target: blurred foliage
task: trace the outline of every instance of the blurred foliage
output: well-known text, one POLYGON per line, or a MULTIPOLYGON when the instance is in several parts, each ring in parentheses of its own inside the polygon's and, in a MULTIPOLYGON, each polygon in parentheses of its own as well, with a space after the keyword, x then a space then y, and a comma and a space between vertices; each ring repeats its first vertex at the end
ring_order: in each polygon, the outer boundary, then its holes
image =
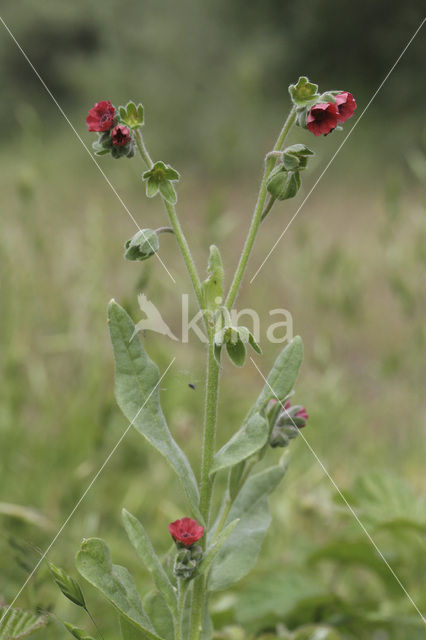
MULTIPOLYGON (((251 287, 248 281, 342 139, 337 134, 316 142, 312 174, 294 206, 277 208, 264 225, 238 306, 258 309, 263 327, 270 323, 269 309, 284 307, 292 312, 295 333, 303 334, 307 354, 296 396, 311 414, 307 438, 420 608, 426 597, 421 585, 420 537, 424 526, 424 505, 419 501, 425 452, 420 436, 425 414, 424 394, 426 213, 420 186, 426 175, 425 132, 419 132, 419 111, 424 103, 418 78, 425 43, 418 37, 359 127, 251 287), (374 467, 377 475, 354 481, 374 467)), ((125 241, 135 232, 133 224, 104 184, 6 31, 0 41, 0 65, 3 81, 0 111, 8 127, 8 144, 1 149, 0 297, 0 522, 1 603, 11 601, 127 426, 113 399, 112 360, 105 319, 106 302, 113 296, 138 320, 137 293, 142 291, 157 304, 175 334, 181 329, 177 292, 191 289, 172 237, 162 240, 161 256, 178 282, 173 287, 157 263, 142 265, 122 261, 125 241)), ((184 228, 191 230, 197 264, 206 265, 209 243, 218 243, 224 257, 226 278, 239 253, 264 155, 288 105, 286 85, 302 72, 324 85, 349 88, 364 106, 421 20, 420 2, 398 4, 360 2, 340 8, 324 0, 303 3, 219 1, 89 3, 20 0, 5 7, 2 16, 83 136, 87 106, 106 96, 118 104, 132 98, 145 101, 148 143, 154 154, 184 169, 179 194, 184 228)), ((421 638, 416 613, 347 510, 330 496, 330 483, 301 439, 294 443, 286 487, 272 501, 274 519, 258 570, 235 590, 214 600, 215 619, 226 630, 220 637, 239 638, 251 633, 297 640, 392 640, 421 638)), ((131 430, 66 527, 50 555, 69 571, 82 536, 104 535, 118 563, 130 566, 135 559, 118 522, 121 505, 142 516, 160 553, 168 551, 167 523, 181 516, 184 500, 166 468, 131 430)), ((173 346, 165 337, 149 334, 144 337, 149 355, 165 370, 174 354, 178 358, 162 384, 162 402, 177 440, 184 445, 196 469, 201 429, 204 374, 198 341, 173 346)), ((225 364, 218 445, 222 445, 238 425, 263 381, 247 364, 236 382, 225 364)), ((165 224, 160 206, 144 199, 139 164, 108 161, 102 166, 141 226, 165 224)), ((83 627, 86 623, 54 588, 44 564, 24 590, 18 605, 31 611, 48 610, 83 627)), ((116 638, 114 619, 94 598, 93 615, 111 630, 104 639, 116 638)), ((267 344, 262 332, 263 370, 275 359, 277 345, 267 344)), ((42 637, 66 638, 66 631, 53 620, 42 637)), ((149 581, 143 569, 134 568, 137 585, 145 592, 149 581)))

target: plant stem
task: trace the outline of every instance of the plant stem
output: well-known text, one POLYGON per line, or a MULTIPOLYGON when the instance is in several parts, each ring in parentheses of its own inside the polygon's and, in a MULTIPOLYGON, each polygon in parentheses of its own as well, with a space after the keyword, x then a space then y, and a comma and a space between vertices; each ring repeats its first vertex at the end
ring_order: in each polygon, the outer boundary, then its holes
MULTIPOLYGON (((218 394, 220 368, 214 356, 213 331, 209 331, 209 346, 207 370, 205 414, 202 454, 201 475, 200 510, 208 529, 213 485, 213 479, 210 475, 215 449, 218 394)), ((194 580, 193 591, 190 640, 199 640, 202 625, 205 599, 206 582, 203 575, 194 580)), ((206 545, 206 535, 203 539, 204 550, 206 545)))
POLYGON ((188 582, 182 579, 178 579, 178 595, 177 614, 175 622, 175 640, 183 640, 182 631, 183 620, 185 600, 188 586, 188 582))
MULTIPOLYGON (((177 216, 175 206, 170 203, 162 197, 163 202, 167 212, 170 222, 191 279, 192 283, 200 308, 202 310, 204 306, 200 279, 187 242, 181 226, 177 216)), ((145 146, 142 134, 139 129, 136 132, 136 142, 140 155, 149 169, 153 167, 153 162, 145 146)))
MULTIPOLYGON (((276 158, 273 155, 266 158, 264 172, 258 196, 251 223, 243 250, 225 303, 225 306, 230 310, 235 302, 239 289, 256 236, 263 217, 265 200, 267 195, 267 180, 276 162, 276 158)), ((276 141, 273 151, 279 151, 283 146, 285 139, 296 119, 296 112, 294 106, 290 112, 276 141)))

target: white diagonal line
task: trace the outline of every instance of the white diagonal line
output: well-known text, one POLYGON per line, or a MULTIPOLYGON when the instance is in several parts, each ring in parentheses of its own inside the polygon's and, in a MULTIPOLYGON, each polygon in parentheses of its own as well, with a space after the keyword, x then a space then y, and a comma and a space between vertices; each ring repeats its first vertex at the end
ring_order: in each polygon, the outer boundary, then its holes
POLYGON ((426 20, 426 18, 424 18, 388 72, 356 121, 333 155, 316 181, 290 220, 281 234, 278 238, 257 270, 250 280, 250 284, 252 284, 254 280, 281 240, 321 180, 355 129, 370 106, 398 64, 417 35, 423 26, 426 20))
MULTIPOLYGON (((56 106, 84 148, 87 152, 101 174, 131 219, 139 230, 141 230, 140 226, 107 176, 88 147, 83 140, 47 85, 10 29, 1 16, 0 15, 0 20, 3 25, 29 65, 56 106)), ((175 279, 171 274, 158 254, 159 253, 154 252, 157 258, 173 282, 176 283, 175 279)))
MULTIPOLYGON (((426 619, 391 566, 354 510, 316 453, 304 435, 301 429, 298 429, 299 434, 301 435, 303 440, 340 496, 350 512, 355 519, 365 535, 366 535, 372 545, 391 573, 417 612, 420 616, 423 622, 426 622, 426 619)), ((298 428, 291 416, 259 368, 252 357, 250 355, 250 359, 260 375, 292 422, 295 428, 298 428)))
POLYGON ((38 569, 78 508, 98 478, 134 423, 138 416, 149 400, 151 396, 156 390, 164 377, 176 359, 175 356, 171 361, 166 369, 163 373, 155 386, 149 394, 145 401, 136 414, 109 454, 100 468, 93 478, 88 486, 50 543, 18 592, 4 613, 0 620, 0 625, 23 591, 38 569))

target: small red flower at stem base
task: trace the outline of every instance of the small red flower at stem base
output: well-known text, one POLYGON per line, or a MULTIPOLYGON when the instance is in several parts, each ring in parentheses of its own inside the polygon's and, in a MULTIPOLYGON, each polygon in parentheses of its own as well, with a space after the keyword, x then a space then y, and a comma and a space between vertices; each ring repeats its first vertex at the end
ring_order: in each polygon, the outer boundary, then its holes
POLYGON ((325 135, 331 132, 338 124, 339 112, 336 104, 330 102, 328 103, 318 103, 312 106, 308 115, 306 123, 307 129, 312 132, 316 136, 325 135))
POLYGON ((352 94, 348 92, 342 92, 335 96, 335 103, 338 109, 339 114, 338 121, 340 124, 351 118, 357 106, 352 94))
POLYGON ((186 517, 179 520, 177 520, 169 524, 169 531, 175 542, 182 543, 184 546, 189 547, 199 540, 204 535, 204 529, 196 520, 186 517))
POLYGON ((90 109, 86 118, 86 123, 88 127, 89 131, 102 132, 107 131, 112 127, 115 113, 115 109, 111 102, 103 100, 97 103, 90 109))
POLYGON ((119 125, 115 126, 111 133, 112 142, 114 146, 125 146, 129 142, 131 137, 129 128, 123 125, 119 125))

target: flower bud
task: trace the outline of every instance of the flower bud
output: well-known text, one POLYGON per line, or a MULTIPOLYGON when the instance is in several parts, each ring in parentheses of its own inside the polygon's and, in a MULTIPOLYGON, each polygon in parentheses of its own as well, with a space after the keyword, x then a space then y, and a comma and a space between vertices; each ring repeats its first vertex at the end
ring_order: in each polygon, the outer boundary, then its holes
POLYGON ((299 434, 299 430, 305 426, 309 417, 304 406, 300 405, 291 406, 290 402, 288 399, 284 405, 283 409, 279 414, 272 429, 270 439, 270 445, 273 447, 286 447, 292 439, 296 438, 299 434))
POLYGON ((133 101, 129 101, 125 107, 121 106, 119 108, 120 119, 124 124, 133 129, 136 129, 142 126, 144 121, 144 114, 143 105, 139 103, 137 107, 133 101))
POLYGON ((280 165, 272 171, 267 181, 267 187, 268 191, 275 199, 282 200, 290 199, 296 195, 301 185, 299 171, 287 171, 284 165, 280 165))
POLYGON ((133 261, 144 261, 150 257, 159 250, 159 240, 156 231, 149 229, 141 229, 133 237, 126 242, 125 246, 126 250, 124 256, 126 260, 133 261))
POLYGON ((129 127, 119 124, 112 129, 111 134, 111 138, 113 146, 120 147, 127 145, 131 141, 131 136, 130 132, 129 127))

